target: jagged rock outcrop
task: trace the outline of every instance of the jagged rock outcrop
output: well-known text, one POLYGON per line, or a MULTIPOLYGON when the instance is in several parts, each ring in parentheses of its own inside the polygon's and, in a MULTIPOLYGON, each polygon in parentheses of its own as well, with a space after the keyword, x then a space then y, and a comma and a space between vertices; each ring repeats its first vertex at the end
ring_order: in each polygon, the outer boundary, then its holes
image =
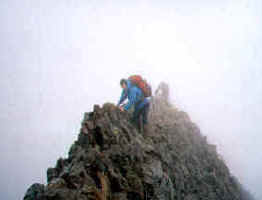
POLYGON ((106 104, 101 108, 96 105, 93 112, 85 113, 80 132, 77 139, 71 147, 67 158, 58 160, 55 167, 47 169, 47 185, 33 184, 27 192, 23 200, 89 200, 93 199, 102 200, 196 200, 241 200, 241 189, 235 178, 231 176, 227 167, 216 151, 215 146, 207 143, 206 138, 202 136, 198 127, 192 122, 187 114, 171 106, 169 102, 157 104, 162 99, 155 95, 153 105, 157 107, 150 113, 150 129, 145 133, 140 133, 130 122, 130 114, 121 111, 112 104, 106 104))

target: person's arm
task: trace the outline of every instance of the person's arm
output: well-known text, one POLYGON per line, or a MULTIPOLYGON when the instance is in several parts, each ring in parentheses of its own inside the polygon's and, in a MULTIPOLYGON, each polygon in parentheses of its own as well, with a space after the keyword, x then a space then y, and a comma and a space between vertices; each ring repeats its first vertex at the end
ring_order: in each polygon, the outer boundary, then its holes
POLYGON ((127 97, 127 93, 126 90, 123 89, 121 95, 120 99, 117 105, 118 106, 124 101, 125 101, 127 97))

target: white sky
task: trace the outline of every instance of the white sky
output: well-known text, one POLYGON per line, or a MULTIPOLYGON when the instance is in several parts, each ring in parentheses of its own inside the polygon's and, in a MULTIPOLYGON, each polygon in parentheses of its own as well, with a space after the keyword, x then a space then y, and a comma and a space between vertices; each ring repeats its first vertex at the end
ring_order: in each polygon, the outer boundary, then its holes
POLYGON ((22 198, 27 188, 33 183, 46 181, 46 169, 50 166, 54 166, 58 157, 67 155, 68 149, 77 135, 84 112, 91 111, 94 104, 102 104, 108 101, 117 102, 120 94, 119 79, 134 73, 139 73, 146 77, 155 88, 160 81, 164 80, 168 82, 172 90, 172 100, 177 106, 186 111, 199 126, 210 142, 216 144, 231 170, 239 179, 258 199, 262 199, 260 187, 262 183, 261 123, 262 95, 261 39, 262 31, 262 2, 258 0, 176 1, 110 1, 62 0, 53 1, 25 0, 3 0, 0 4, 0 52, 0 124, 2 132, 1 147, 0 195, 3 200, 22 198))

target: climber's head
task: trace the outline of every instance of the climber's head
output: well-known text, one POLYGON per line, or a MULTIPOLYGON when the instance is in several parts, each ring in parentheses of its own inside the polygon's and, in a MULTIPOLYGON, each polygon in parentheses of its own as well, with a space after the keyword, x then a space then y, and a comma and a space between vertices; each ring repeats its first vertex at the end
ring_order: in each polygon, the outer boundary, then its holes
POLYGON ((127 87, 127 80, 125 79, 121 79, 120 82, 120 86, 124 89, 128 88, 127 87))

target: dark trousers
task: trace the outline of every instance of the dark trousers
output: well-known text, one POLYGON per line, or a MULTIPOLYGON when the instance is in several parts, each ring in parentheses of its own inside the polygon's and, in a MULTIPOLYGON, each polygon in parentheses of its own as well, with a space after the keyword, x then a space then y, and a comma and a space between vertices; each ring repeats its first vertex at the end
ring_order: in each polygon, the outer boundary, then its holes
POLYGON ((134 112, 132 117, 132 121, 138 128, 142 128, 140 126, 140 121, 142 117, 142 119, 143 125, 148 123, 148 112, 149 114, 150 103, 148 102, 144 103, 146 102, 140 102, 135 105, 134 112))

